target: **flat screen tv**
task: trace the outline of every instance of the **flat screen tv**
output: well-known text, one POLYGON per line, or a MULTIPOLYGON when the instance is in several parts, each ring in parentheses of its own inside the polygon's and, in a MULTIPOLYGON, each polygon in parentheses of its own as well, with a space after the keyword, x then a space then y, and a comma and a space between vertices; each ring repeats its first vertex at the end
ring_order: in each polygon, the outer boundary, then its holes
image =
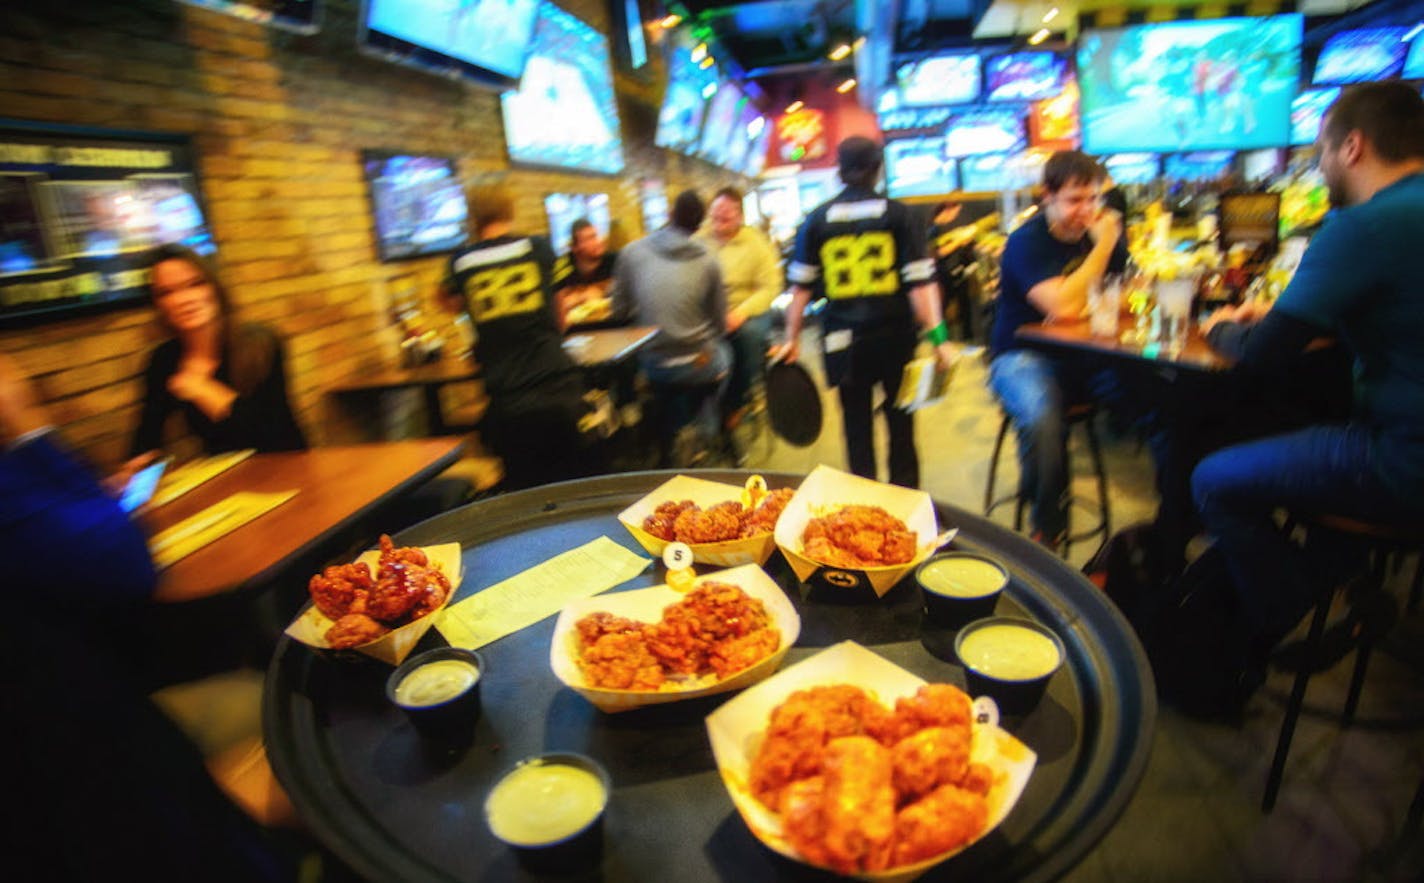
POLYGON ((1167 155, 1164 160, 1164 177, 1171 181, 1200 182, 1215 181, 1230 170, 1234 155, 1232 151, 1198 151, 1167 155))
POLYGON ((992 154, 965 158, 960 161, 960 182, 964 191, 980 193, 1015 190, 1028 185, 1021 170, 1011 154, 992 154))
POLYGON ((489 86, 506 87, 515 84, 523 71, 539 8, 538 0, 478 0, 472 3, 447 0, 364 0, 357 39, 362 47, 392 61, 448 75, 458 75, 489 86))
POLYGON ((742 168, 742 174, 749 178, 756 178, 766 170, 766 153, 772 144, 772 125, 767 117, 757 117, 762 123, 759 129, 753 121, 748 129, 749 133, 755 130, 752 135, 752 143, 746 152, 746 164, 742 168))
POLYGON ((899 65, 895 73, 896 87, 893 93, 899 105, 917 106, 955 104, 976 101, 981 90, 981 59, 976 53, 939 55, 899 65))
POLYGON ((1420 32, 1412 41, 1406 61, 1403 68, 1402 77, 1406 79, 1424 79, 1424 32, 1420 32))
POLYGON ((985 62, 984 83, 984 97, 986 101, 1037 101, 1054 97, 1062 91, 1069 74, 1067 60, 1057 53, 1045 51, 1029 51, 989 57, 985 62))
POLYGON ((541 4, 533 42, 519 89, 502 95, 506 142, 511 161, 610 174, 620 173, 625 165, 612 75, 608 37, 546 0, 541 4))
POLYGON ((1070 77, 1060 93, 1053 97, 1029 104, 1028 123, 1030 143, 1037 147, 1057 149, 1068 149, 1076 147, 1081 142, 1081 130, 1079 106, 1080 93, 1074 80, 1070 77))
POLYGON ((710 100, 697 153, 701 157, 714 164, 725 165, 730 141, 735 135, 735 130, 746 100, 741 91, 734 83, 721 84, 710 100))
POLYGON ((1317 138, 1323 115, 1339 96, 1340 87, 1307 89, 1301 93, 1292 103, 1290 144, 1296 146, 1313 144, 1317 138))
POLYGON ((1240 155, 1242 178, 1247 184, 1259 183, 1270 179, 1282 173, 1285 167, 1285 151, 1279 148, 1265 148, 1259 150, 1244 152, 1240 155))
POLYGON ((1146 24, 1117 29, 1084 31, 1077 50, 1077 74, 1080 87, 1085 151, 1092 153, 1242 149, 1286 145, 1290 132, 1290 110, 1299 79, 1302 15, 1292 14, 1258 18, 1238 18, 1146 24))
POLYGON ((37 186, 44 177, 39 175, 3 173, 0 177, 0 277, 40 272, 50 263, 53 251, 48 245, 38 203, 37 186))
POLYGON ((732 137, 728 143, 724 158, 724 166, 733 171, 744 173, 754 142, 766 126, 765 121, 753 104, 748 100, 743 103, 737 123, 734 128, 732 137))
POLYGON ((962 157, 989 154, 1018 152, 1026 146, 1024 121, 1025 111, 1023 107, 996 107, 975 109, 953 114, 948 118, 943 137, 945 156, 950 157, 962 157))
POLYGON ((655 145, 690 154, 696 150, 708 101, 717 88, 717 72, 715 67, 704 68, 692 60, 692 47, 687 37, 668 39, 667 61, 668 81, 659 115, 655 138, 655 145))
POLYGON ((181 0, 190 5, 229 14, 242 19, 301 33, 313 33, 318 29, 321 10, 321 0, 228 0, 181 0))
POLYGON ((944 142, 942 137, 919 137, 890 140, 884 146, 884 167, 888 195, 893 198, 946 194, 959 189, 957 168, 953 159, 946 158, 943 150, 944 142))
POLYGON ((1317 85, 1341 84, 1389 79, 1399 74, 1405 63, 1410 47, 1404 40, 1410 29, 1404 27, 1380 27, 1344 31, 1331 36, 1323 46, 1317 59, 1312 82, 1317 85))
POLYGON ((464 243, 468 236, 466 201, 454 160, 447 157, 395 153, 384 151, 367 150, 362 153, 363 173, 368 185, 379 255, 383 262, 453 251, 464 243))
POLYGON ((604 238, 608 236, 611 220, 608 195, 600 193, 591 194, 575 193, 551 193, 545 197, 544 202, 550 233, 550 240, 556 252, 560 254, 568 252, 570 245, 572 224, 582 218, 588 219, 604 238))
POLYGON ((1120 153, 1102 157, 1102 163, 1116 183, 1123 184, 1150 184, 1160 176, 1160 157, 1155 153, 1120 153))

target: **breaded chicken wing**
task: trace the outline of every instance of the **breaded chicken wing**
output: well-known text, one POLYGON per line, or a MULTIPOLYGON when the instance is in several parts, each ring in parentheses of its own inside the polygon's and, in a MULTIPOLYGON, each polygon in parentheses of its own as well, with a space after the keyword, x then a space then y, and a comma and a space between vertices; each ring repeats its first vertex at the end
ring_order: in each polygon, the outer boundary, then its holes
POLYGON ((825 783, 823 808, 825 828, 824 845, 832 868, 844 873, 860 870, 876 870, 888 867, 893 858, 891 844, 896 828, 892 762, 890 752, 878 742, 868 736, 850 736, 832 740, 827 744, 823 764, 825 783))
POLYGON ((894 866, 909 864, 970 843, 982 832, 987 821, 987 807, 982 797, 949 784, 938 787, 920 800, 902 809, 896 816, 894 866))

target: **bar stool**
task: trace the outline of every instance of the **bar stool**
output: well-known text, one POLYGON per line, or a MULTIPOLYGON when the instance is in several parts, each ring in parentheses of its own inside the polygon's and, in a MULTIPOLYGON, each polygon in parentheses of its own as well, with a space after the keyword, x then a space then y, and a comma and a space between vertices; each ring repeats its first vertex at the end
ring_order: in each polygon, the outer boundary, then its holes
MULTIPOLYGON (((1098 499, 1095 509, 1099 517, 1097 523, 1091 528, 1075 534, 1072 530, 1072 502, 1068 508, 1069 528, 1061 549, 1062 558, 1068 558, 1073 543, 1101 536, 1101 543, 1105 543, 1110 535, 1110 507, 1107 475, 1099 441, 1094 425, 1097 409, 1091 402, 1068 406, 1065 413, 1065 427, 1070 437, 1074 426, 1078 427, 1085 437, 1096 478, 1098 499)), ((999 506, 1014 502, 1014 529, 1022 532, 1024 511, 1028 502, 1019 491, 996 499, 994 495, 1000 458, 1004 443, 1012 424, 1011 416, 1004 414, 993 448, 984 497, 984 515, 989 518, 999 506)), ((1069 461, 1069 484, 1071 488, 1071 455, 1069 461)))
MULTIPOLYGON (((1390 557, 1424 552, 1424 525, 1400 525, 1364 522, 1339 516, 1293 514, 1287 520, 1287 530, 1298 524, 1307 530, 1322 529, 1359 539, 1368 544, 1370 563, 1365 583, 1359 584, 1354 597, 1383 592, 1390 557)), ((1315 665, 1305 665, 1297 672, 1288 700, 1267 780, 1262 806, 1262 812, 1270 812, 1276 803, 1294 731, 1303 706, 1308 682, 1316 670, 1315 665)), ((1375 642, 1379 637, 1363 625, 1360 637, 1354 648, 1355 660, 1345 704, 1340 719, 1342 728, 1353 726, 1368 663, 1375 642)), ((1335 594, 1333 589, 1317 602, 1304 645, 1308 659, 1320 655, 1326 620, 1335 594)), ((1414 577, 1412 594, 1417 592, 1424 561, 1422 558, 1414 577)))

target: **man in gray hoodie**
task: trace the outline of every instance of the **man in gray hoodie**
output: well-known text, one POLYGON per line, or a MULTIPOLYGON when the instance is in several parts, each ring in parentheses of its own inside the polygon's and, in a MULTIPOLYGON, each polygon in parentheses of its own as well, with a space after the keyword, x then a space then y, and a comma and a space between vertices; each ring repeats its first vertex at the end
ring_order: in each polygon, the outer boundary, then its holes
POLYGON ((658 327, 659 333, 639 352, 640 366, 654 388, 669 392, 660 403, 666 417, 663 442, 666 450, 677 430, 697 419, 707 440, 719 436, 719 401, 729 375, 731 352, 726 336, 727 297, 718 260, 702 243, 692 238, 705 216, 705 204, 693 190, 686 190, 675 198, 668 225, 623 249, 614 268, 613 314, 658 327), (712 402, 689 401, 686 395, 673 394, 678 388, 701 387, 715 384, 717 393, 712 402))

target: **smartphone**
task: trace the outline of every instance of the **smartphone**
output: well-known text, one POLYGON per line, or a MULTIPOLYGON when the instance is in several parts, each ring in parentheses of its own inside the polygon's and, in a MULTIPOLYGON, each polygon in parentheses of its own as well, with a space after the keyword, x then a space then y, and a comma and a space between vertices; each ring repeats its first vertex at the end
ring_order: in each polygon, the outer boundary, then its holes
POLYGON ((120 508, 125 512, 132 512, 147 502, 153 495, 161 478, 170 462, 171 458, 162 458, 135 473, 126 484, 119 499, 120 508))

